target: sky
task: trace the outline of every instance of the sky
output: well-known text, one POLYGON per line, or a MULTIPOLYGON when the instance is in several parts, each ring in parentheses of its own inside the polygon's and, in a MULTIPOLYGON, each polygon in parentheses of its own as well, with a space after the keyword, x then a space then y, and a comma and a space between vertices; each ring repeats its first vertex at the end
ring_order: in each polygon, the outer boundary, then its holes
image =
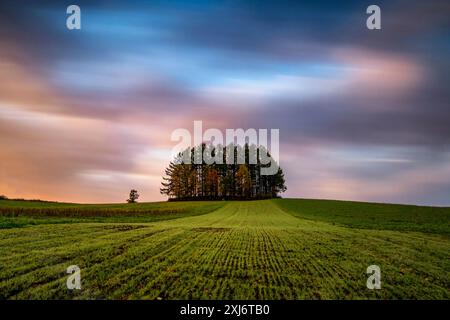
POLYGON ((140 201, 164 200, 159 191, 160 183, 176 142, 171 141, 171 133, 178 128, 193 130, 194 120, 202 120, 204 128, 280 129, 280 164, 285 173, 287 189, 285 197, 318 198, 450 206, 450 19, 450 3, 444 0, 416 1, 211 1, 40 1, 0 1, 0 193, 9 197, 77 202, 124 202, 131 187, 141 193, 140 201), (66 7, 76 3, 81 9, 81 30, 69 30, 66 26, 66 7), (375 3, 381 8, 381 30, 368 30, 366 8, 375 3))

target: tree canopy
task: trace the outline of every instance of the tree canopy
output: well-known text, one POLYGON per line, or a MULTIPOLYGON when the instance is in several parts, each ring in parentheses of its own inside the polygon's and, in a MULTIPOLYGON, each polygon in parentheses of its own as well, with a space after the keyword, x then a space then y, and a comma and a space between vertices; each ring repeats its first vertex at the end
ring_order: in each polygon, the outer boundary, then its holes
POLYGON ((130 192, 129 197, 129 199, 127 199, 128 204, 129 203, 133 203, 137 202, 137 200, 139 197, 138 191, 134 189, 133 188, 130 192))
MULTIPOLYGON (((169 164, 165 171, 160 192, 171 200, 207 200, 240 199, 244 200, 274 198, 286 190, 284 175, 282 169, 277 165, 278 169, 274 175, 261 175, 261 168, 269 166, 271 164, 262 164, 260 154, 261 150, 257 148, 257 154, 255 161, 249 161, 251 147, 247 144, 243 147, 234 145, 226 147, 201 144, 196 148, 187 149, 191 158, 190 163, 183 162, 183 154, 179 153, 169 164), (206 148, 212 148, 211 154, 214 158, 220 152, 219 157, 223 159, 222 163, 207 164, 204 159, 195 163, 194 159, 200 152, 204 152, 206 148), (230 147, 234 150, 234 161, 227 161, 228 152, 230 147), (237 161, 239 148, 245 155, 245 161, 237 161)), ((265 151, 271 160, 269 152, 265 151)))

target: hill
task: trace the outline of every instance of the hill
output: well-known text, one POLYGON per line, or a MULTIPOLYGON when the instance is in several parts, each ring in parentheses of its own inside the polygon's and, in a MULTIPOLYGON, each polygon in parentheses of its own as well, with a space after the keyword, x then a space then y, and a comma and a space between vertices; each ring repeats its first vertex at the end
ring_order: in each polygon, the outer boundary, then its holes
POLYGON ((317 200, 277 200, 204 202, 146 203, 131 205, 96 205, 52 204, 44 205, 27 203, 31 211, 18 204, 10 203, 8 211, 4 202, 0 202, 7 228, 0 230, 0 299, 250 299, 450 299, 450 262, 448 258, 450 243, 448 227, 440 226, 442 221, 450 218, 450 208, 442 208, 436 211, 426 208, 358 203, 339 203, 317 200), (66 287, 68 265, 79 265, 82 276, 82 290, 69 291, 66 287), (373 264, 380 266, 382 274, 382 290, 368 290, 366 268, 373 264), (408 219, 416 219, 428 227, 420 232, 408 219), (4 216, 11 208, 19 209, 20 216, 4 216), (14 226, 18 218, 21 222, 14 226), (62 216, 56 215, 58 209, 62 216))

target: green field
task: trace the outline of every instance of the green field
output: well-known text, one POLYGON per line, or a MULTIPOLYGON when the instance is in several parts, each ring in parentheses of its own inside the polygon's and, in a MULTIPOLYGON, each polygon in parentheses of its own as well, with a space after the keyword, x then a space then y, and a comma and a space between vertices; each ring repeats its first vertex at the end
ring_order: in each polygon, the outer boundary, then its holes
POLYGON ((13 201, 0 201, 0 299, 450 299, 450 208, 434 208, 335 201, 278 199, 258 201, 181 202, 114 205, 85 205, 13 201), (373 263, 381 267, 382 290, 370 290, 366 288, 366 268, 373 263), (66 267, 77 264, 81 269, 82 289, 70 291, 66 287, 66 267))

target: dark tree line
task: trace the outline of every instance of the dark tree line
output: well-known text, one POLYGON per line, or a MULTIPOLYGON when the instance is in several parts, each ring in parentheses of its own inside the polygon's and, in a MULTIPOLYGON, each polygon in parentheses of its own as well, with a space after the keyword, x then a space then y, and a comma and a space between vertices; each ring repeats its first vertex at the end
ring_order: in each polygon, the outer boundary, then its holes
MULTIPOLYGON (((269 167, 270 163, 261 160, 261 150, 257 148, 252 162, 250 152, 254 151, 255 146, 248 147, 247 143, 244 147, 239 146, 217 147, 203 144, 195 148, 187 149, 188 157, 190 156, 190 163, 182 162, 183 154, 179 153, 165 170, 166 177, 163 178, 162 186, 160 190, 161 194, 169 196, 169 200, 201 200, 234 199, 264 199, 277 197, 286 190, 284 175, 282 170, 276 163, 275 175, 261 175, 261 168, 269 167), (207 164, 203 158, 197 165, 194 161, 206 148, 210 148, 211 155, 222 158, 222 164, 218 163, 207 164), (233 148, 234 153, 232 162, 229 148, 233 148), (217 150, 222 150, 220 154, 216 154, 217 150), (237 161, 240 153, 241 161, 237 161), (245 160, 241 159, 245 153, 245 160)), ((271 159, 269 154, 264 150, 267 158, 271 159)))

